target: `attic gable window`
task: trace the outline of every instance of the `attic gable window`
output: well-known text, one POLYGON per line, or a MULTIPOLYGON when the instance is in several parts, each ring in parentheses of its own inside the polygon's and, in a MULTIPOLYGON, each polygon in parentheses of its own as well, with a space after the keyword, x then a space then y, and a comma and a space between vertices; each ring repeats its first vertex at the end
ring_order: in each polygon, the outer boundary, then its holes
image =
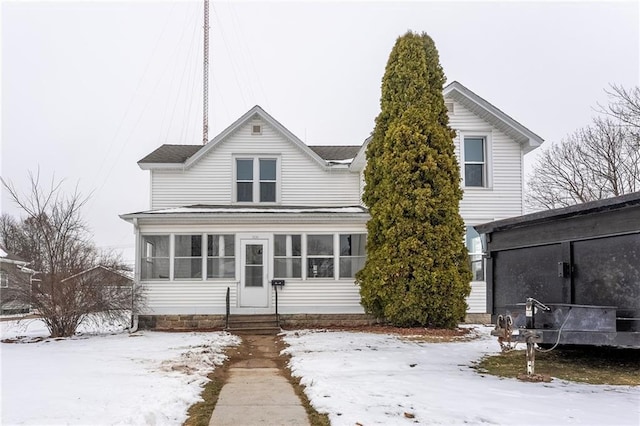
POLYGON ((253 124, 252 127, 252 135, 261 135, 262 133, 262 128, 260 124, 253 124))
POLYGON ((241 203, 275 203, 278 198, 278 158, 267 158, 255 157, 253 158, 236 158, 235 163, 236 173, 235 192, 235 201, 241 203))

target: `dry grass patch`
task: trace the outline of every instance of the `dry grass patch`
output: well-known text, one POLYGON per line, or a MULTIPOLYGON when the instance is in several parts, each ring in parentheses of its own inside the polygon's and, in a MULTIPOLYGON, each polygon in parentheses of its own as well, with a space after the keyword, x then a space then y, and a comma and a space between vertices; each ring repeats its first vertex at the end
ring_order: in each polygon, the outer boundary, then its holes
MULTIPOLYGON (((593 384, 640 386, 640 350, 596 347, 575 347, 558 349, 545 353, 536 351, 535 370, 537 374, 553 377, 564 380, 593 384)), ((524 350, 517 350, 502 354, 483 358, 475 367, 479 372, 504 377, 516 378, 526 372, 526 355, 524 350)))
POLYGON ((372 325, 368 326, 354 326, 350 327, 342 326, 324 327, 325 330, 384 334, 391 334, 398 335, 404 340, 429 343, 443 343, 457 341, 466 341, 474 339, 478 337, 478 335, 474 328, 469 327, 450 329, 439 329, 420 327, 397 327, 385 325, 372 325))

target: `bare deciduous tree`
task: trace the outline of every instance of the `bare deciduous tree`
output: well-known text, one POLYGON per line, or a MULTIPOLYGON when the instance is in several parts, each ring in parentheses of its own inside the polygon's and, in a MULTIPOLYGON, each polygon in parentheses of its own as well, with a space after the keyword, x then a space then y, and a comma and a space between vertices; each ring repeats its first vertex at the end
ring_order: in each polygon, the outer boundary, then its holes
POLYGON ((640 91, 637 87, 629 91, 617 86, 613 86, 609 93, 612 102, 606 107, 599 107, 604 116, 594 118, 590 125, 576 131, 558 143, 542 151, 528 184, 527 201, 528 207, 532 209, 550 209, 632 193, 640 190, 640 91))
POLYGON ((89 230, 81 215, 81 209, 88 199, 81 196, 77 189, 68 197, 62 192, 61 183, 54 180, 46 190, 42 188, 38 174, 29 173, 30 189, 29 194, 21 195, 11 183, 2 179, 2 183, 11 198, 26 216, 19 222, 4 215, 0 221, 0 238, 6 248, 26 260, 33 261, 29 266, 38 271, 38 281, 15 286, 14 297, 28 302, 41 315, 53 338, 73 335, 80 324, 87 321, 126 320, 132 311, 138 308, 142 302, 142 296, 134 285, 127 285, 121 272, 126 267, 120 258, 108 253, 99 253, 89 237, 89 230), (114 274, 104 274, 100 277, 83 272, 101 264, 114 274))

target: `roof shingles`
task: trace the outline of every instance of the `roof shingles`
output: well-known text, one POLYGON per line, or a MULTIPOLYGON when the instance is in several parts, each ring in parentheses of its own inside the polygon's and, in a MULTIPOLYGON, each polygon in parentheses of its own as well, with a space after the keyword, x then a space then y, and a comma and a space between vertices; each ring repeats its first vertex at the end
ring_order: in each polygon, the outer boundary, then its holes
MULTIPOLYGON (((140 160, 137 164, 179 164, 184 163, 197 152, 205 146, 203 145, 180 145, 164 144, 140 160)), ((310 146, 308 147, 326 161, 340 161, 354 158, 357 154, 361 146, 352 145, 350 146, 310 146)))

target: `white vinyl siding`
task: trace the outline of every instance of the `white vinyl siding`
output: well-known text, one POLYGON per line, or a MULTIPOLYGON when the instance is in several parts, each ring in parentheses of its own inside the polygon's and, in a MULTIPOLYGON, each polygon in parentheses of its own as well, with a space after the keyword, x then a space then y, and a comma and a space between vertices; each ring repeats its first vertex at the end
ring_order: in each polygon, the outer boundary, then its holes
POLYGON ((251 135, 252 122, 248 122, 188 169, 182 170, 151 170, 151 209, 158 209, 198 204, 219 205, 230 205, 233 201, 234 173, 234 158, 245 156, 254 158, 276 156, 280 159, 279 170, 278 203, 282 205, 339 206, 359 205, 360 201, 359 193, 360 177, 358 173, 338 168, 325 169, 298 147, 266 123, 262 123, 262 135, 251 135))
MULTIPOLYGON (((457 132, 454 140, 456 153, 460 163, 461 157, 460 152, 462 137, 467 136, 481 136, 487 138, 486 155, 486 162, 488 185, 484 187, 473 188, 465 187, 463 199, 460 204, 460 212, 465 221, 469 218, 488 217, 496 220, 523 214, 523 177, 522 158, 523 152, 521 146, 511 138, 492 126, 459 103, 454 103, 455 115, 450 116, 450 126, 457 132)), ((462 161, 460 172, 464 173, 462 161)))
MULTIPOLYGON (((174 223, 140 225, 140 238, 150 235, 164 235, 171 242, 176 235, 198 235, 223 237, 234 236, 235 240, 234 251, 235 256, 239 256, 240 240, 250 240, 257 236, 269 241, 269 247, 274 247, 275 235, 300 236, 301 252, 299 258, 292 244, 289 252, 285 247, 285 257, 288 252, 294 257, 305 263, 307 237, 311 235, 329 235, 333 240, 335 262, 338 262, 338 254, 335 248, 340 235, 366 234, 366 224, 361 220, 332 223, 330 218, 321 223, 307 224, 284 224, 276 218, 273 222, 257 224, 235 223, 215 224, 214 222, 203 224, 185 224, 178 220, 174 223)), ((225 310, 225 298, 227 286, 230 290, 232 313, 247 313, 239 305, 239 273, 235 278, 162 280, 149 278, 138 282, 147 292, 147 303, 145 314, 223 314, 225 310)), ((269 250, 270 256, 267 262, 269 273, 268 279, 281 278, 285 280, 285 286, 279 292, 279 313, 364 313, 360 303, 359 287, 355 285, 353 277, 341 279, 334 276, 323 279, 275 277, 273 268, 275 257, 275 250, 269 250)), ((269 284, 270 297, 270 309, 274 309, 273 290, 269 284)), ((235 263, 236 272, 241 266, 239 261, 235 263)), ((226 248, 232 245, 225 241, 226 248)), ((230 255, 225 248, 225 257, 230 255)))

